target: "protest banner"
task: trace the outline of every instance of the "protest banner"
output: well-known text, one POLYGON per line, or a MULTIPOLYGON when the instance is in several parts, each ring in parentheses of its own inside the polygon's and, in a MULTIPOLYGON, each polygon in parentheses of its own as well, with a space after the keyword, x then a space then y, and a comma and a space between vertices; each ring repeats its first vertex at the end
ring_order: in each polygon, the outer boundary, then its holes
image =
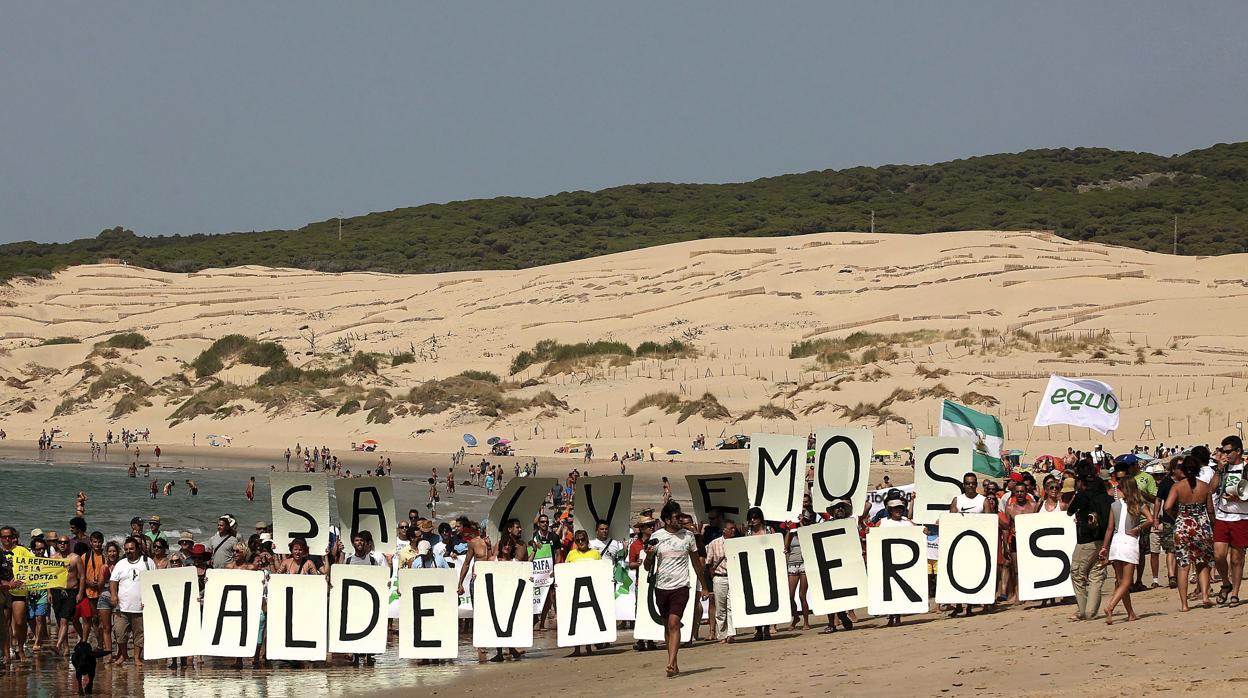
POLYGON ((260 623, 263 601, 264 573, 259 571, 236 569, 209 569, 206 574, 200 640, 199 654, 222 657, 253 657, 259 643, 260 623))
POLYGON ((502 531, 508 520, 514 518, 520 521, 526 540, 534 534, 534 520, 540 511, 546 495, 558 482, 557 478, 543 477, 511 478, 496 497, 489 511, 488 520, 491 531, 502 531))
POLYGON ((527 562, 477 561, 475 572, 475 579, 472 586, 473 602, 473 646, 480 648, 529 648, 533 643, 533 625, 529 600, 532 596, 532 565, 527 562))
POLYGON ((926 542, 922 527, 913 525, 875 527, 868 530, 867 547, 868 612, 873 615, 922 613, 928 611, 926 561, 925 552, 926 542))
POLYGON ((631 497, 633 486, 633 475, 611 475, 609 476, 588 476, 580 478, 576 484, 576 505, 574 509, 574 528, 587 531, 592 539, 600 521, 608 522, 610 529, 609 538, 613 540, 626 540, 630 530, 631 497))
POLYGON ((851 511, 860 512, 866 500, 873 443, 873 436, 870 430, 863 428, 840 428, 825 427, 815 430, 815 472, 814 485, 811 490, 812 507, 817 512, 823 512, 835 499, 847 499, 851 504, 851 511))
MULTIPOLYGON (((665 641, 665 619, 660 613, 658 609, 651 575, 644 569, 644 562, 647 553, 643 551, 640 557, 643 563, 639 568, 637 576, 636 595, 638 603, 633 633, 634 639, 661 642, 665 641)), ((697 595, 697 583, 691 561, 688 566, 690 597, 681 619, 681 642, 687 642, 692 638, 694 611, 697 595)))
POLYGON ((1046 426, 1060 424, 1086 427, 1103 434, 1117 429, 1120 421, 1120 405, 1111 386, 1099 380, 1087 379, 1072 379, 1052 374, 1038 406, 1034 426, 1046 426))
POLYGON ((275 548, 281 554, 288 553, 290 540, 303 537, 308 542, 309 550, 318 553, 325 550, 329 544, 330 517, 328 476, 324 474, 281 473, 270 475, 273 533, 275 548))
POLYGON ((554 570, 556 602, 557 646, 570 647, 614 642, 617 637, 617 619, 615 613, 614 566, 609 560, 585 560, 556 565, 554 570))
POLYGON ((809 602, 812 613, 823 615, 865 607, 867 603, 867 575, 855 517, 830 521, 797 528, 797 534, 809 584, 809 602))
POLYGON ((1074 594, 1071 572, 1076 539, 1074 519, 1063 512, 1055 511, 1020 515, 1015 518, 1020 601, 1028 601, 1067 597, 1074 594))
MULTIPOLYGON (((876 490, 872 490, 867 493, 867 501, 870 505, 868 512, 868 516, 871 520, 875 520, 877 514, 884 509, 886 497, 887 493, 892 490, 897 490, 902 493, 908 505, 914 500, 915 492, 915 488, 914 484, 907 484, 876 490)), ((862 510, 862 506, 853 512, 856 514, 862 510)))
POLYGON ((382 566, 336 564, 330 568, 329 626, 330 630, 329 651, 335 653, 366 654, 380 654, 385 651, 387 636, 386 610, 389 594, 389 568, 382 566))
POLYGON ((341 478, 334 482, 338 513, 345 547, 349 548, 351 539, 356 531, 366 530, 371 533, 376 550, 390 549, 393 545, 396 525, 393 480, 388 477, 341 478))
POLYGON ((191 656, 201 652, 201 608, 198 602, 199 588, 196 568, 189 567, 150 570, 140 576, 140 593, 144 611, 142 622, 145 641, 143 645, 143 660, 155 660, 191 656))
POLYGON ((44 591, 50 589, 63 589, 67 587, 69 559, 42 558, 31 555, 22 555, 14 554, 12 558, 14 579, 25 582, 23 588, 28 591, 44 591))
POLYGON ((915 494, 913 519, 917 524, 935 524, 941 513, 949 511, 950 502, 962 492, 962 479, 965 473, 972 472, 973 445, 969 440, 958 437, 919 437, 915 443, 915 494))
POLYGON ((329 585, 323 575, 272 574, 268 583, 265 657, 271 660, 300 661, 324 661, 328 652, 328 611, 326 603, 329 585))
POLYGON ((532 566, 533 599, 533 614, 539 614, 544 607, 551 587, 554 582, 553 578, 554 558, 552 546, 548 543, 538 547, 530 561, 532 566))
POLYGON ((939 516, 939 531, 938 570, 935 601, 946 604, 992 604, 995 600, 996 589, 997 549, 999 521, 997 514, 965 514, 947 512, 939 516))
POLYGON ((631 622, 635 620, 637 599, 636 592, 636 572, 628 569, 626 554, 614 567, 615 591, 615 606, 617 620, 631 622))
POLYGON ((725 556, 728 560, 729 604, 732 624, 737 628, 778 624, 792 619, 788 590, 783 534, 775 534, 735 537, 724 541, 725 556))
POLYGON ((723 511, 725 517, 735 521, 744 522, 746 512, 749 507, 744 476, 739 472, 728 472, 699 475, 686 475, 686 480, 690 493, 696 520, 703 522, 708 520, 707 510, 717 507, 723 511))
POLYGON ((398 656, 403 659, 454 659, 458 656, 457 571, 450 568, 423 568, 419 569, 400 569, 398 573, 399 617, 398 656))
POLYGON ((799 519, 804 489, 806 437, 765 434, 753 434, 751 438, 747 488, 750 506, 761 508, 767 521, 793 521, 799 519))

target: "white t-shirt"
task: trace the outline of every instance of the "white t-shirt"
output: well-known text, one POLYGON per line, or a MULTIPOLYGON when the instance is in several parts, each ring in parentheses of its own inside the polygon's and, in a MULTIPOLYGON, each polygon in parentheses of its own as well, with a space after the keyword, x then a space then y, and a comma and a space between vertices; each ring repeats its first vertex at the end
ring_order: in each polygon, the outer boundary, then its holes
POLYGON ((907 518, 903 516, 900 520, 896 520, 886 517, 879 522, 879 528, 894 527, 910 527, 915 525, 907 518))
POLYGON ((1245 475, 1245 464, 1241 463, 1236 465, 1228 466, 1226 473, 1224 473, 1214 500, 1215 516, 1217 520, 1230 522, 1235 521, 1248 520, 1248 502, 1226 499, 1224 493, 1234 490, 1245 475))
POLYGON ((386 566, 385 557, 376 551, 372 551, 363 557, 359 557, 352 553, 346 560, 345 564, 352 565, 386 566))
POLYGON ((618 541, 614 540, 602 541, 595 537, 590 540, 589 544, 591 549, 599 552, 602 559, 606 559, 614 564, 618 561, 618 557, 621 553, 623 549, 622 544, 618 541))
POLYGON ((1211 483, 1215 476, 1215 471, 1211 464, 1207 464, 1202 467, 1197 477, 1198 480, 1207 484, 1211 483))
POLYGON ((673 534, 664 528, 656 531, 650 539, 654 544, 650 549, 658 556, 655 564, 656 588, 662 590, 672 590, 689 586, 690 579, 689 566, 690 555, 696 551, 696 543, 694 535, 684 528, 673 534))
POLYGON ((968 498, 963 494, 957 495, 957 508, 960 513, 983 513, 985 498, 983 494, 978 494, 973 498, 968 498))
POLYGON ((142 604, 140 577, 144 572, 154 569, 154 563, 148 558, 140 556, 134 563, 123 557, 113 568, 110 581, 118 583, 118 598, 113 600, 114 608, 119 611, 127 613, 141 613, 143 609, 142 604))

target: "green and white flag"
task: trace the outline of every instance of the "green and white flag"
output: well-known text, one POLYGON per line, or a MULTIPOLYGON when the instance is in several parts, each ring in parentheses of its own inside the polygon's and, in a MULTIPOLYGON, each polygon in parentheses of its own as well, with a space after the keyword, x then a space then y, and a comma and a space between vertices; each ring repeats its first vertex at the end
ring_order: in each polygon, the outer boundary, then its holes
POLYGON ((1004 445, 1004 431, 999 420, 993 416, 979 412, 948 400, 943 400, 939 436, 956 437, 970 439, 976 444, 972 467, 974 471, 996 477, 1004 476, 1005 472, 1000 456, 1004 445))

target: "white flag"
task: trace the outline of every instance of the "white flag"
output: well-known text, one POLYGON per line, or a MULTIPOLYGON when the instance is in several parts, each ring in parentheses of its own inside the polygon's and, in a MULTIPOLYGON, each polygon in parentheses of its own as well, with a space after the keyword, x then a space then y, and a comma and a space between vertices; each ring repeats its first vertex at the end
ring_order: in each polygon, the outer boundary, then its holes
POLYGON ((1118 428, 1120 416, 1120 404, 1109 385, 1101 381, 1090 379, 1070 379, 1056 375, 1052 375, 1039 405, 1034 426, 1045 426, 1061 424, 1086 427, 1103 434, 1118 428))

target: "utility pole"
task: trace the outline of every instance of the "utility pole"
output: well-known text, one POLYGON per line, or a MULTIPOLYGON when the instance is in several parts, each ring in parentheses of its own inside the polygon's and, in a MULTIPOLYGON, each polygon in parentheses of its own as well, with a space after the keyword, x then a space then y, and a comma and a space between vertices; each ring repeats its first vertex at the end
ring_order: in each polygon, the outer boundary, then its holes
POLYGON ((875 231, 875 217, 874 210, 870 210, 870 231, 873 235, 875 231))
POLYGON ((342 240, 342 216, 341 211, 338 220, 338 241, 341 242, 342 240))
POLYGON ((1174 217, 1173 240, 1173 249, 1172 253, 1177 256, 1177 213, 1174 217))

